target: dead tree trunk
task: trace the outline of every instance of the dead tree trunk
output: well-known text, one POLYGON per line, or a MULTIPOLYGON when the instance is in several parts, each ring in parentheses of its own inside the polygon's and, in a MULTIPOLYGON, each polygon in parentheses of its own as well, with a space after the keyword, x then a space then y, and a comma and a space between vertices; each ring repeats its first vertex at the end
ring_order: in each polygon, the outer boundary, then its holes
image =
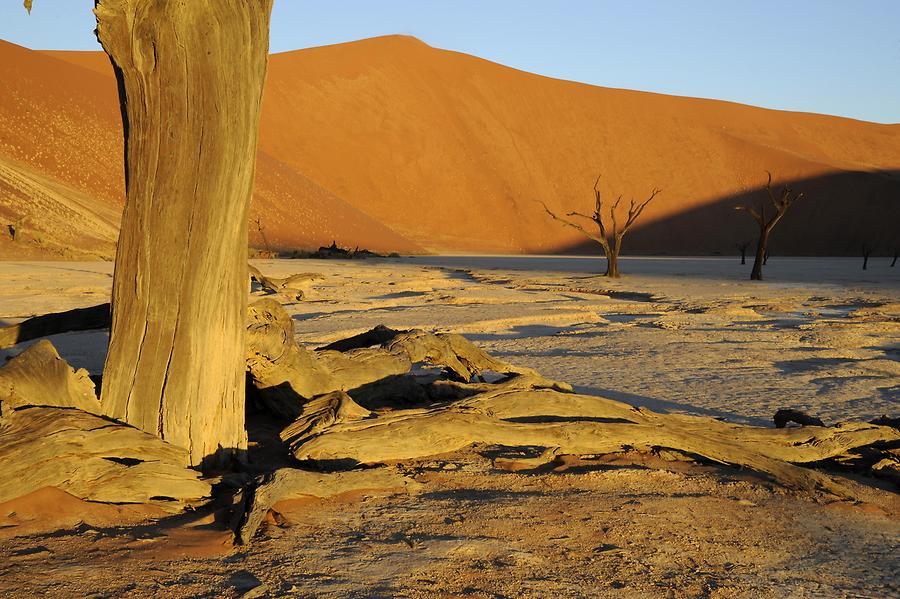
POLYGON ((745 265, 746 263, 746 252, 749 246, 749 243, 744 242, 746 243, 742 243, 738 246, 740 253, 741 251, 741 265, 745 265))
POLYGON ((766 246, 768 242, 768 233, 763 229, 761 229, 759 238, 757 242, 755 258, 751 274, 751 280, 762 280, 762 267, 767 263, 767 255, 766 246))
POLYGON ((898 250, 895 249, 895 250, 892 261, 890 265, 890 267, 895 267, 898 257, 898 250))
POLYGON ((804 193, 795 193, 787 186, 783 187, 779 198, 776 197, 771 188, 772 175, 767 172, 768 178, 765 188, 769 200, 775 208, 775 213, 771 216, 767 214, 766 204, 761 201, 757 207, 747 206, 737 206, 737 210, 745 211, 752 216, 759 226, 759 232, 754 263, 751 274, 751 280, 763 280, 762 267, 767 261, 768 256, 767 245, 771 232, 784 215, 793 202, 803 197, 804 193))
POLYGON ((863 261, 862 270, 867 270, 868 260, 873 250, 867 245, 863 245, 862 251, 863 257, 863 261))
POLYGON ((569 212, 567 216, 576 216, 590 221, 598 227, 599 234, 592 233, 577 223, 558 216, 549 209, 544 202, 540 202, 549 216, 567 226, 572 227, 600 245, 607 260, 607 269, 604 275, 613 278, 619 278, 618 259, 621 249, 623 238, 646 207, 662 190, 653 189, 649 198, 642 202, 631 200, 626 221, 620 230, 617 220, 617 211, 622 199, 621 194, 609 209, 609 215, 611 226, 607 227, 603 220, 602 211, 603 206, 601 192, 598 186, 601 178, 599 175, 594 185, 595 203, 595 209, 592 215, 575 212, 569 212))
POLYGON ((126 203, 118 246, 113 288, 111 337, 101 393, 104 413, 189 450, 191 465, 217 466, 247 446, 244 418, 244 363, 248 233, 246 223, 254 178, 260 104, 267 63, 269 22, 272 0, 207 0, 203 2, 161 2, 157 0, 98 0, 95 10, 98 38, 111 59, 118 80, 126 140, 126 203))

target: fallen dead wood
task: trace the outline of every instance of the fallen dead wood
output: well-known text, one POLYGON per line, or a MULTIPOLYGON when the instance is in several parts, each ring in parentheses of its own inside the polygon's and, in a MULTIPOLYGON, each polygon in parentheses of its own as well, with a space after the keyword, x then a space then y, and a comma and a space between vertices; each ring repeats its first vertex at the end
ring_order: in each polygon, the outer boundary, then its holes
MULTIPOLYGON (((712 462, 750 468, 787 486, 808 491, 823 490, 845 498, 851 493, 825 473, 799 466, 839 458, 857 450, 900 443, 900 431, 863 422, 833 427, 768 429, 732 424, 701 417, 659 414, 607 399, 573 394, 532 372, 508 375, 498 383, 433 380, 424 389, 442 390, 451 402, 425 409, 403 409, 375 415, 346 396, 332 397, 326 402, 308 404, 294 422, 281 433, 297 460, 309 460, 334 468, 419 459, 453 451, 475 444, 544 447, 551 454, 596 455, 632 450, 651 452, 666 450, 712 462)), ((477 376, 484 367, 501 372, 515 369, 492 358, 460 337, 425 334, 419 331, 399 332, 382 328, 330 345, 351 353, 373 342, 387 351, 409 356, 411 361, 441 360, 452 365, 447 369, 454 378, 465 380, 477 376)))
POLYGON ((310 287, 316 281, 324 279, 324 276, 318 273, 298 273, 285 278, 277 278, 265 276, 258 269, 251 265, 248 265, 251 280, 256 281, 262 288, 271 293, 283 293, 294 292, 300 300, 307 295, 310 287))
POLYGON ((838 458, 860 448, 900 443, 900 431, 869 424, 850 424, 832 428, 818 427, 767 429, 737 425, 699 417, 659 414, 598 397, 574 395, 567 385, 547 380, 530 369, 518 368, 490 356, 459 335, 431 334, 420 330, 398 331, 383 327, 325 346, 311 356, 293 343, 293 324, 278 306, 266 306, 269 319, 282 323, 275 345, 282 355, 303 354, 303 360, 281 360, 279 380, 289 381, 318 373, 336 391, 348 391, 309 403, 310 396, 294 398, 295 421, 281 433, 295 457, 333 467, 410 460, 458 450, 476 443, 511 446, 528 445, 574 455, 614 453, 630 449, 650 452, 668 450, 714 462, 753 469, 788 486, 809 491, 821 489, 846 498, 850 492, 826 474, 799 466, 838 458), (420 386, 428 399, 445 404, 423 409, 403 409, 375 415, 350 398, 359 389, 382 398, 390 395, 392 382, 406 396, 411 378, 405 375, 415 363, 443 366, 450 379, 433 379, 420 386), (488 370, 504 375, 498 383, 487 383, 481 375, 488 370), (380 359, 389 367, 371 368, 380 359))
POLYGON ((250 543, 268 511, 279 501, 309 496, 323 498, 335 496, 350 492, 366 491, 375 494, 413 493, 421 486, 413 480, 393 470, 382 468, 342 472, 327 474, 287 468, 283 468, 271 473, 258 477, 252 486, 248 489, 237 514, 238 518, 234 525, 236 545, 244 545, 250 543))
POLYGON ((26 341, 57 334, 69 332, 102 329, 108 328, 111 322, 110 313, 110 303, 100 305, 38 316, 26 320, 21 323, 0 328, 0 349, 5 349, 26 341))
MULTIPOLYGON (((247 364, 250 379, 266 407, 278 416, 292 419, 300 416, 304 403, 315 397, 337 391, 352 393, 370 386, 408 373, 417 362, 446 369, 460 385, 469 384, 470 380, 488 371, 529 380, 532 387, 547 387, 570 392, 571 386, 546 379, 531 369, 515 366, 492 357, 461 336, 453 334, 433 334, 420 330, 398 331, 382 327, 312 352, 297 344, 294 338, 293 320, 278 302, 264 298, 249 307, 247 364)), ((453 393, 445 387, 444 393, 453 393)), ((404 389, 399 382, 397 389, 404 389)))
POLYGON ((775 414, 773 418, 776 428, 785 428, 787 424, 792 422, 804 426, 825 426, 821 419, 810 416, 801 411, 792 409, 780 409, 775 414))
MULTIPOLYGON (((265 298, 248 308, 247 372, 265 407, 277 415, 292 421, 280 434, 295 458, 335 469, 424 458, 478 444, 543 448, 548 460, 560 455, 589 456, 634 451, 666 454, 752 469, 786 486, 807 491, 822 490, 846 498, 853 494, 830 476, 813 468, 824 463, 850 465, 889 479, 896 478, 900 429, 868 423, 851 423, 833 427, 809 426, 770 429, 733 424, 696 416, 660 414, 604 398, 574 394, 568 385, 544 378, 535 371, 499 361, 459 335, 430 333, 423 330, 397 331, 383 326, 312 351, 295 343, 292 317, 276 302, 265 298), (437 367, 423 375, 410 374, 416 364, 437 367), (413 402, 426 407, 406 409, 413 402), (371 409, 392 408, 378 413, 371 409)), ((9 413, 21 430, 48 430, 37 412, 30 412, 33 425, 21 420, 41 398, 52 397, 54 404, 98 413, 98 405, 85 372, 73 373, 48 342, 41 342, 0 369, 0 414, 9 413)), ((261 482, 260 505, 282 492, 274 479, 261 482)), ((132 468, 147 461, 138 451, 111 463, 132 468)), ((780 413, 784 420, 817 424, 803 413, 780 413)), ((258 525, 263 515, 247 516, 243 539, 258 525)), ((182 469, 173 468, 171 476, 178 480, 182 469)), ((82 421, 90 415, 71 409, 82 421)), ((108 456, 117 456, 110 441, 108 456)), ((61 484, 73 486, 66 474, 61 484)))

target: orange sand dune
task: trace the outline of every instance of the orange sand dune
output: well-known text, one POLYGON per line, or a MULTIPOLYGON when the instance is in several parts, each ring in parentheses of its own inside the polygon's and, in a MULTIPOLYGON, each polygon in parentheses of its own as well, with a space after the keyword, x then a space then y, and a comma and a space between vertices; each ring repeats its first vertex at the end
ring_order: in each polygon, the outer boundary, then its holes
MULTIPOLYGON (((597 87, 528 74, 463 54, 435 49, 411 37, 394 36, 273 55, 264 101, 254 218, 259 217, 269 243, 281 247, 306 247, 331 242, 397 251, 540 252, 575 250, 585 247, 577 233, 550 222, 535 200, 542 199, 558 211, 592 209, 591 186, 599 170, 606 194, 642 198, 656 185, 665 191, 648 209, 628 248, 643 252, 678 253, 734 252, 734 244, 753 234, 748 217, 731 209, 764 182, 765 170, 807 192, 808 198, 794 209, 774 240, 777 253, 853 253, 864 240, 887 247, 897 242, 891 223, 900 215, 900 127, 820 115, 775 111, 722 102, 597 87)), ((30 51, 7 43, 0 48, 0 111, 0 153, 44 172, 104 202, 121 202, 121 142, 112 71, 102 53, 30 51)), ((250 240, 262 244, 254 224, 250 240)))
MULTIPOLYGON (((108 59, 100 52, 36 52, 0 41, 0 80, 10 84, 0 87, 0 167, 4 166, 4 156, 32 171, 44 173, 77 191, 92 196, 103 219, 111 208, 120 213, 124 197, 122 129, 114 79, 108 59)), ((250 228, 252 244, 262 248, 268 243, 272 248, 316 247, 336 241, 343 245, 364 247, 380 251, 422 252, 422 247, 389 229, 263 151, 259 152, 257 184, 251 215, 253 222, 259 217, 264 235, 254 223, 250 228)), ((113 248, 98 249, 97 235, 89 227, 85 227, 85 247, 73 250, 70 235, 53 235, 60 227, 37 226, 47 220, 60 221, 67 210, 58 203, 50 209, 38 209, 13 197, 34 194, 21 188, 17 194, 0 195, 0 224, 13 222, 23 213, 26 217, 26 238, 15 245, 0 229, 0 258, 21 257, 83 257, 93 255, 113 256, 113 248)), ((0 168, 0 186, 14 185, 3 177, 4 171, 0 168)), ((26 179, 26 173, 20 171, 18 179, 26 179)))

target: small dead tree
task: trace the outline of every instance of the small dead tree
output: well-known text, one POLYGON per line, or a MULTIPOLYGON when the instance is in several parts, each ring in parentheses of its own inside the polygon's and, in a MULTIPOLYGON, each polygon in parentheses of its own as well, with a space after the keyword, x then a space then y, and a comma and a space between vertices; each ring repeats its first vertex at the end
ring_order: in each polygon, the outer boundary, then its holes
POLYGON ((741 265, 746 265, 746 252, 750 245, 750 242, 743 242, 738 245, 738 248, 741 254, 741 265))
POLYGON ((21 235, 22 234, 24 222, 26 217, 22 216, 13 222, 7 225, 7 229, 10 236, 12 242, 16 242, 21 235))
POLYGON ((787 186, 783 187, 777 198, 771 187, 772 177, 771 173, 767 171, 768 178, 765 188, 768 198, 775 210, 774 214, 770 214, 765 201, 760 201, 757 206, 744 205, 736 207, 737 210, 744 211, 751 215, 759 226, 759 237, 757 243, 755 259, 751 274, 751 280, 763 280, 762 267, 768 258, 767 245, 771 232, 793 203, 803 197, 804 193, 797 193, 787 186))
POLYGON ((263 226, 262 226, 260 218, 257 217, 254 222, 257 228, 266 250, 268 256, 273 255, 271 249, 270 245, 265 235, 263 226))
POLYGON ((601 247, 607 260, 607 269, 604 275, 612 278, 619 278, 618 261, 623 238, 642 213, 646 207, 662 190, 654 188, 648 198, 640 203, 631 199, 626 219, 620 229, 617 217, 617 212, 623 196, 619 195, 609 208, 610 228, 605 225, 603 218, 603 202, 599 184, 601 178, 599 174, 593 188, 595 196, 595 209, 592 215, 575 212, 570 212, 565 215, 571 217, 578 217, 592 222, 597 226, 599 233, 593 233, 576 222, 559 216, 550 210, 544 202, 540 202, 549 216, 567 226, 574 228, 590 239, 598 243, 601 247))
POLYGON ((895 249, 894 252, 892 261, 890 265, 890 267, 895 267, 898 257, 898 253, 900 253, 900 251, 897 250, 899 249, 895 249))
POLYGON ((865 243, 862 248, 862 252, 863 260, 862 270, 867 270, 867 266, 869 258, 872 252, 872 248, 865 243))

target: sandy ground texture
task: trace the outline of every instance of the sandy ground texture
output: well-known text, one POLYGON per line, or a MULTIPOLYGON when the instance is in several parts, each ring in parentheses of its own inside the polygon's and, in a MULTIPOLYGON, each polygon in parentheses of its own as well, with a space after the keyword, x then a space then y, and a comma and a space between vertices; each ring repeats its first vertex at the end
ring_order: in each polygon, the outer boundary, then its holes
MULTIPOLYGON (((541 471, 519 470, 509 449, 477 446, 463 452, 401 466, 425 486, 417 497, 359 493, 330 500, 296 500, 277 506, 284 518, 269 524, 251 548, 236 550, 206 511, 156 523, 153 513, 138 506, 94 506, 50 490, 0 507, 0 596, 21 596, 459 596, 760 597, 887 597, 900 595, 896 570, 900 532, 898 495, 870 481, 858 505, 790 494, 746 473, 728 469, 655 463, 639 457, 561 463, 541 471)), ((430 257, 387 261, 256 261, 266 275, 318 270, 324 275, 303 301, 279 295, 295 319, 298 340, 314 346, 379 325, 461 332, 496 355, 574 384, 578 390, 664 411, 679 411, 767 426, 778 408, 797 408, 832 422, 896 415, 900 393, 900 269, 874 259, 864 273, 858 260, 772 258, 763 284, 743 280, 750 272, 734 259, 624 259, 619 282, 596 276, 603 261, 585 258, 430 257)), ((0 320, 10 323, 34 314, 96 304, 106 300, 111 282, 110 263, 0 263, 0 320)), ((51 339, 66 359, 97 374, 102 369, 105 332, 60 335, 51 339)))

